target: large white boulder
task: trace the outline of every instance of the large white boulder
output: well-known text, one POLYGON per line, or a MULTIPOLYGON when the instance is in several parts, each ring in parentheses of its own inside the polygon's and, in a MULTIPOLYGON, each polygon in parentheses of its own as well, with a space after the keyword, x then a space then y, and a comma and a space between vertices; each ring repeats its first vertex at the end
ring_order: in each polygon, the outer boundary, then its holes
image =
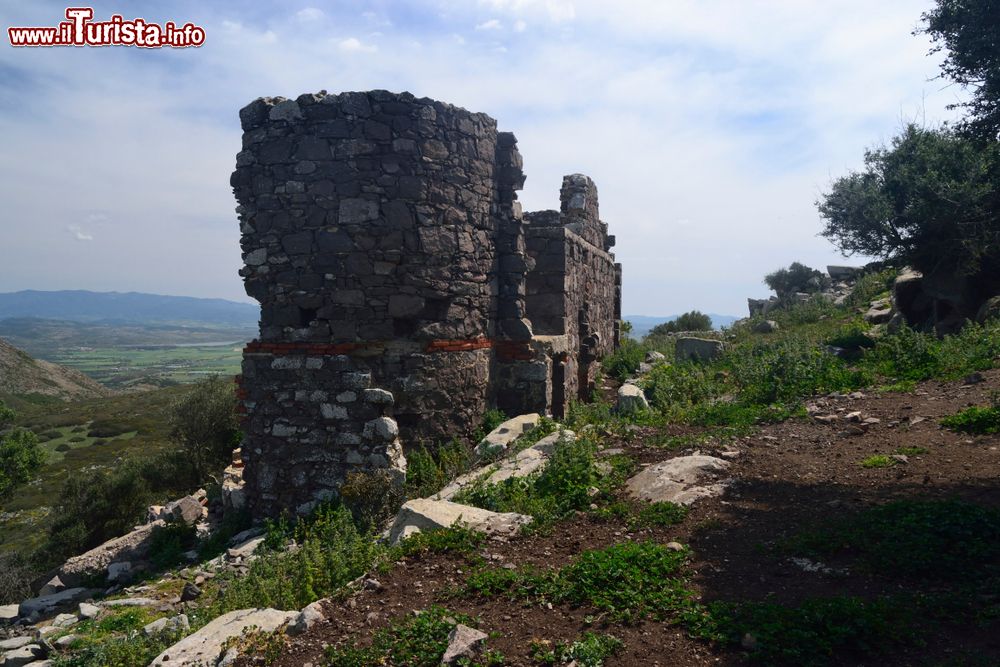
POLYGON ((531 522, 531 517, 516 513, 498 513, 445 500, 436 500, 426 498, 409 501, 402 506, 388 532, 388 540, 392 545, 417 532, 438 530, 456 526, 463 526, 476 531, 490 534, 511 535, 516 534, 521 527, 531 522))
POLYGON ((92 596, 96 592, 92 590, 84 588, 71 588, 59 592, 22 601, 19 605, 18 610, 19 616, 25 617, 37 612, 42 614, 61 605, 79 601, 92 596))
POLYGON ((650 502, 670 502, 682 505, 690 505, 701 498, 720 495, 728 485, 724 477, 731 464, 726 460, 704 455, 696 454, 687 456, 678 457, 649 466, 631 478, 626 483, 627 492, 634 498, 650 502))
POLYGON ((648 410, 649 406, 648 402, 641 388, 632 383, 626 383, 621 386, 617 393, 617 411, 622 414, 629 415, 639 413, 648 410))
POLYGON ((164 521, 155 521, 139 527, 125 535, 108 541, 80 555, 71 558, 62 565, 59 571, 59 577, 64 584, 71 586, 77 585, 92 576, 106 573, 108 567, 112 562, 141 560, 148 554, 152 532, 156 527, 165 525, 164 521))
POLYGON ((228 639, 241 636, 251 625, 264 632, 272 632, 294 619, 299 613, 295 611, 283 611, 267 608, 237 610, 218 617, 199 630, 166 649, 152 661, 151 667, 165 665, 171 667, 203 665, 215 665, 221 655, 223 646, 228 639))

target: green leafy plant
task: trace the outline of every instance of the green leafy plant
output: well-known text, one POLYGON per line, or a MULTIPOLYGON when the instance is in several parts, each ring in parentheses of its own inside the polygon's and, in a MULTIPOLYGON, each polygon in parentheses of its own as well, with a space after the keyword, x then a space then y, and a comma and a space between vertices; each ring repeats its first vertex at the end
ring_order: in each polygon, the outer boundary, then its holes
POLYGON ((573 663, 583 667, 602 667, 605 660, 619 652, 625 644, 613 635, 588 632, 582 635, 579 639, 569 644, 559 642, 554 645, 547 642, 533 642, 531 648, 531 656, 533 660, 542 665, 556 665, 568 663, 573 663))
POLYGON ((1000 406, 980 407, 975 406, 967 408, 954 415, 948 416, 939 421, 946 428, 956 431, 973 434, 990 434, 1000 432, 1000 406))
MULTIPOLYGON (((458 623, 474 628, 479 624, 470 617, 450 611, 442 607, 434 606, 406 618, 396 620, 388 627, 374 633, 370 645, 364 646, 350 640, 327 648, 325 656, 328 667, 380 667, 387 665, 402 667, 438 667, 448 644, 448 635, 458 623)), ((475 664, 484 667, 503 664, 502 656, 488 650, 475 664)))

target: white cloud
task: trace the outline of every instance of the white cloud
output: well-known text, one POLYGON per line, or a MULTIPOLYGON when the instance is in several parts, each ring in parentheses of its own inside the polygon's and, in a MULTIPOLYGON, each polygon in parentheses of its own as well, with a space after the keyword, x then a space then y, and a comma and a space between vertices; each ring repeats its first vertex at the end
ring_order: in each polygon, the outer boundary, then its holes
POLYGON ((475 30, 479 31, 483 31, 498 30, 502 29, 502 25, 500 21, 494 18, 478 24, 475 26, 475 30))
POLYGON ((338 46, 341 51, 349 53, 357 52, 372 53, 378 50, 376 46, 364 44, 356 38, 352 37, 338 41, 338 46))
POLYGON ((67 226, 67 230, 73 235, 76 240, 89 242, 94 240, 93 235, 83 230, 79 225, 73 224, 67 226))
POLYGON ((325 13, 321 9, 314 7, 308 7, 300 10, 294 15, 298 20, 306 22, 318 21, 325 17, 325 13))
POLYGON ((524 32, 527 27, 527 23, 523 20, 519 19, 514 22, 514 28, 515 32, 524 32))

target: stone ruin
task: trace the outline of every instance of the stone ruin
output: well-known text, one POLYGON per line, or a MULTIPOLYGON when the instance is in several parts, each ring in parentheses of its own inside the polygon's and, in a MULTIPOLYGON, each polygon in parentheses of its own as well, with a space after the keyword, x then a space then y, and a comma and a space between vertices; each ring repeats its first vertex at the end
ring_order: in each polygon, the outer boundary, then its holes
POLYGON ((307 510, 318 500, 336 495, 349 472, 386 471, 399 482, 405 473, 403 446, 434 445, 454 437, 469 438, 492 406, 510 415, 532 412, 563 416, 570 401, 590 395, 599 359, 616 348, 619 335, 621 268, 610 251, 615 241, 599 218, 597 190, 590 178, 577 174, 564 177, 558 210, 523 214, 516 194, 525 180, 514 134, 500 131, 491 117, 411 94, 374 91, 258 99, 240 111, 244 140, 231 181, 239 206, 246 292, 261 304, 260 336, 245 347, 240 388, 245 437, 242 449, 247 499, 255 515, 307 510))

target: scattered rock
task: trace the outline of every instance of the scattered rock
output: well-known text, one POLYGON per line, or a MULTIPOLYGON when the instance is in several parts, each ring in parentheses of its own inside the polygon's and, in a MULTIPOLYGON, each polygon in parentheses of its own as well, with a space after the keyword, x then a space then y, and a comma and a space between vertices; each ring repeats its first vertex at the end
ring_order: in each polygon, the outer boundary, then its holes
POLYGON ((228 558, 233 559, 241 558, 245 559, 252 555, 258 547, 266 539, 262 536, 258 536, 250 539, 239 545, 228 549, 226 553, 228 558))
POLYGON ((443 529, 456 525, 461 525, 476 531, 494 534, 512 535, 518 532, 521 527, 531 522, 531 517, 515 513, 498 513, 445 500, 415 499, 404 504, 397 515, 393 524, 388 533, 388 539, 391 544, 395 544, 415 532, 443 529))
POLYGON ((54 627, 65 628, 70 627, 79 622, 79 618, 75 614, 61 613, 54 618, 51 623, 54 627))
POLYGON ((65 650, 77 639, 76 635, 72 634, 68 634, 58 638, 53 643, 56 648, 60 650, 65 650))
POLYGON ((84 602, 79 604, 78 612, 81 618, 91 620, 97 617, 100 612, 100 608, 96 605, 84 602))
POLYGON ((481 440, 475 450, 477 455, 484 456, 506 450, 511 443, 519 437, 535 428, 542 417, 537 413, 531 413, 512 418, 502 423, 481 440))
POLYGON ((60 592, 67 588, 58 575, 51 579, 39 590, 38 595, 41 596, 45 596, 60 592))
POLYGON ((471 660, 478 656, 483 649, 488 635, 480 631, 458 623, 448 635, 448 646, 442 658, 442 665, 448 665, 455 664, 459 659, 471 660))
POLYGON ((188 525, 193 525, 202 519, 204 515, 204 509, 199 500, 192 496, 186 496, 170 503, 166 504, 164 512, 177 521, 180 521, 188 525))
POLYGON ((876 325, 889 323, 893 315, 892 305, 888 303, 888 299, 877 302, 873 303, 869 310, 864 314, 864 320, 870 324, 876 325))
POLYGON ((649 406, 648 402, 642 390, 636 385, 627 383, 622 385, 617 392, 617 410, 620 414, 627 415, 636 414, 648 410, 649 406))
POLYGON ((295 618, 299 613, 268 609, 248 609, 233 611, 218 617, 199 630, 166 649, 152 661, 151 667, 158 666, 196 665, 205 663, 213 665, 219 660, 223 645, 229 638, 241 636, 248 627, 254 626, 263 632, 272 632, 295 618))
POLYGON ((320 601, 316 601, 303 608, 289 625, 286 632, 290 635, 296 635, 301 634, 312 628, 318 623, 324 622, 326 618, 321 606, 320 601))
POLYGON ((186 614, 181 614, 176 616, 168 618, 166 617, 160 618, 144 626, 143 631, 146 636, 154 636, 166 632, 173 632, 186 631, 190 629, 190 625, 189 620, 186 614))
POLYGON ((180 597, 180 602, 186 602, 194 600, 200 597, 202 593, 201 589, 195 584, 191 582, 186 582, 182 590, 180 597))
POLYGON ((731 464, 727 461, 706 455, 695 454, 687 456, 677 457, 648 467, 631 478, 626 483, 629 494, 634 498, 651 502, 671 502, 688 506, 701 498, 721 495, 728 483, 723 481, 718 481, 719 477, 726 472, 731 464))
POLYGON ((17 649, 7 652, 3 664, 4 667, 22 667, 30 664, 45 658, 45 653, 43 648, 38 644, 28 644, 17 649))
POLYGON ((768 334, 773 333, 779 329, 778 323, 772 320, 764 320, 754 325, 752 329, 753 333, 768 334))
POLYGON ((985 381, 983 374, 979 372, 973 372, 965 377, 963 380, 963 385, 967 386, 981 383, 985 381))
POLYGON ((835 422, 839 419, 839 416, 835 414, 822 415, 813 415, 813 419, 818 422, 824 424, 831 424, 835 422))
POLYGON ((692 337, 681 337, 676 340, 675 349, 675 359, 678 363, 688 361, 711 361, 721 356, 724 350, 724 343, 718 340, 712 339, 692 337))
POLYGON ((650 350, 652 351, 648 351, 645 357, 645 362, 650 364, 654 364, 658 362, 665 361, 666 357, 661 352, 650 350))
POLYGON ((663 546, 669 550, 678 552, 683 551, 685 547, 681 543, 674 541, 670 541, 663 546))
POLYGON ((28 636, 21 636, 19 637, 15 637, 3 640, 0 640, 0 651, 10 651, 21 648, 29 644, 33 643, 33 639, 28 636))

